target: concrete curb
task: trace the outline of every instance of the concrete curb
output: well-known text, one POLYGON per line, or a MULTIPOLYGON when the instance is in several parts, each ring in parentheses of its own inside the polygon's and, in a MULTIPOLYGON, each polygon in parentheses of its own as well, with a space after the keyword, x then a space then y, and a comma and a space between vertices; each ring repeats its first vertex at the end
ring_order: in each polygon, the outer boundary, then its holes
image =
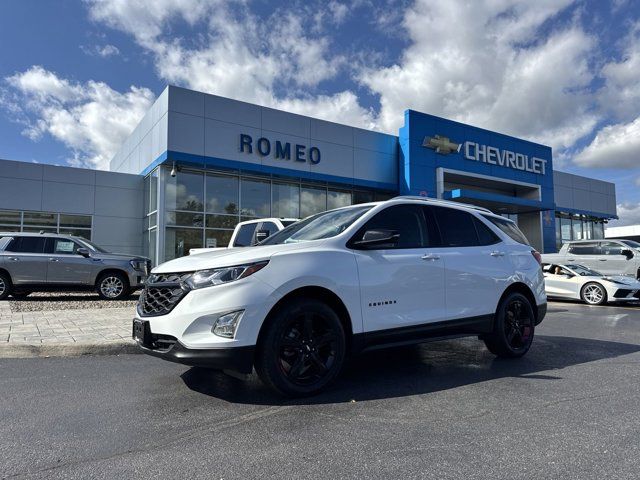
POLYGON ((131 354, 141 353, 141 351, 133 341, 116 341, 107 343, 79 343, 55 344, 3 343, 0 347, 0 358, 27 358, 50 357, 72 357, 86 355, 108 355, 131 354))

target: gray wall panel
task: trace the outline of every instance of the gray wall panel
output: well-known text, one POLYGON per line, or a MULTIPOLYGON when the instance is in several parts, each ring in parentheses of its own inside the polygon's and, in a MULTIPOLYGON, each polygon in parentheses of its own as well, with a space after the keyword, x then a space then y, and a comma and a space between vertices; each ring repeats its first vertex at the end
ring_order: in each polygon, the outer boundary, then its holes
POLYGON ((143 189, 143 177, 136 175, 124 175, 119 173, 104 171, 95 171, 96 186, 125 188, 132 189, 143 189))
POLYGON ((100 245, 127 245, 133 247, 141 248, 142 244, 142 220, 133 218, 111 217, 95 215, 94 220, 93 231, 94 241, 100 245))
POLYGON ((199 92, 178 87, 169 86, 168 109, 170 111, 202 117, 204 116, 204 100, 205 94, 199 92))
POLYGON ((108 216, 142 218, 144 206, 143 205, 143 193, 142 188, 136 190, 130 189, 106 187, 97 186, 95 190, 95 214, 108 216))
POLYGON ((345 126, 335 123, 311 118, 310 124, 310 139, 317 140, 353 147, 354 143, 354 128, 345 128, 345 126))
MULTIPOLYGON (((168 150, 178 151, 190 154, 200 155, 204 155, 204 117, 199 117, 172 112, 170 112, 168 121, 168 150)), ((144 163, 148 164, 152 161, 150 159, 144 163)))
POLYGON ((55 182, 43 182, 42 187, 42 210, 52 212, 63 212, 85 214, 91 214, 94 210, 94 196, 95 186, 55 182))
POLYGON ((41 210, 42 202, 42 181, 0 177, 0 209, 41 210))
POLYGON ((0 160, 0 177, 7 177, 21 179, 40 180, 42 179, 44 166, 41 164, 23 162, 6 160, 0 160))
POLYGON ((205 95, 205 117, 216 120, 250 127, 260 129, 262 124, 261 115, 261 106, 212 95, 205 95))
POLYGON ((261 109, 262 115, 262 128, 275 132, 293 135, 298 137, 309 138, 310 134, 310 118, 304 116, 264 107, 261 109))

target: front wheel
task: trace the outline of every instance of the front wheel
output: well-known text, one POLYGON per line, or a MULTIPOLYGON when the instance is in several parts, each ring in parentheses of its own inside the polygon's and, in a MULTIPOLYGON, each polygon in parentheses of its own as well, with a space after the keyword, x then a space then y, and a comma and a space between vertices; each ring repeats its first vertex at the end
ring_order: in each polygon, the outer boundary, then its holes
POLYGON ((302 299, 292 302, 277 312, 268 325, 259 343, 256 358, 256 371, 263 382, 279 393, 290 396, 303 396, 317 393, 331 383, 338 375, 344 362, 346 349, 345 333, 337 314, 328 306, 320 301, 309 299, 302 299))
POLYGON ((12 290, 12 286, 10 277, 6 274, 0 271, 0 300, 4 300, 11 294, 12 290))
POLYGON ((603 286, 595 282, 591 282, 584 285, 581 291, 581 297, 583 301, 590 305, 601 305, 607 302, 607 295, 606 291, 603 286))
POLYGON ((129 296, 129 285, 126 276, 117 272, 102 274, 97 283, 97 293, 102 299, 109 300, 119 300, 129 296))
POLYGON ((520 357, 527 353, 533 341, 535 326, 535 318, 532 305, 526 297, 519 293, 512 293, 502 300, 496 313, 494 328, 494 332, 484 338, 485 344, 490 352, 500 357, 507 358, 515 358, 520 357))

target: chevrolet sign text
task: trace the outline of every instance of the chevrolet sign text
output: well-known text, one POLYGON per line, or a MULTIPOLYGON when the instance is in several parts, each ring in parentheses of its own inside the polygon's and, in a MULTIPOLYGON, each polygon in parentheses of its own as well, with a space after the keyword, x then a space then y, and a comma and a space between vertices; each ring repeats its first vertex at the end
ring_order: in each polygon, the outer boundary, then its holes
POLYGON ((544 175, 546 172, 546 166, 547 160, 518 153, 507 150, 502 150, 498 148, 479 144, 474 142, 466 141, 464 144, 464 155, 466 159, 515 169, 544 175))

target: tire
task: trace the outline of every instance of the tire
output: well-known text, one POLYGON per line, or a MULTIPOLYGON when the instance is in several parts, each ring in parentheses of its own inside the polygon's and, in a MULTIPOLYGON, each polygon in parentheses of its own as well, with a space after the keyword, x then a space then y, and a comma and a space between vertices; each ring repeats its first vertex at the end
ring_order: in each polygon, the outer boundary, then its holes
POLYGON ((23 291, 19 292, 14 292, 10 295, 14 298, 17 299, 23 299, 29 296, 29 295, 34 292, 26 291, 23 291))
POLYGON ((327 387, 339 374, 344 363, 346 351, 346 343, 344 329, 336 312, 321 301, 310 299, 298 299, 281 308, 270 321, 262 335, 257 348, 255 364, 258 375, 265 385, 283 395, 295 397, 312 395, 327 387))
POLYGON ((13 287, 9 275, 3 272, 0 272, 0 300, 4 300, 11 294, 13 287))
POLYGON ((99 296, 105 300, 119 300, 128 297, 130 290, 127 277, 123 274, 118 272, 108 272, 101 275, 96 283, 96 289, 99 296))
POLYGON ((519 358, 527 353, 533 341, 535 330, 535 317, 533 307, 527 298, 519 293, 511 293, 501 301, 496 313, 493 333, 483 339, 488 350, 499 357, 506 358, 519 358))
POLYGON ((582 287, 580 294, 582 300, 586 303, 590 305, 604 305, 607 301, 607 293, 605 288, 600 284, 596 282, 589 282, 582 287))

